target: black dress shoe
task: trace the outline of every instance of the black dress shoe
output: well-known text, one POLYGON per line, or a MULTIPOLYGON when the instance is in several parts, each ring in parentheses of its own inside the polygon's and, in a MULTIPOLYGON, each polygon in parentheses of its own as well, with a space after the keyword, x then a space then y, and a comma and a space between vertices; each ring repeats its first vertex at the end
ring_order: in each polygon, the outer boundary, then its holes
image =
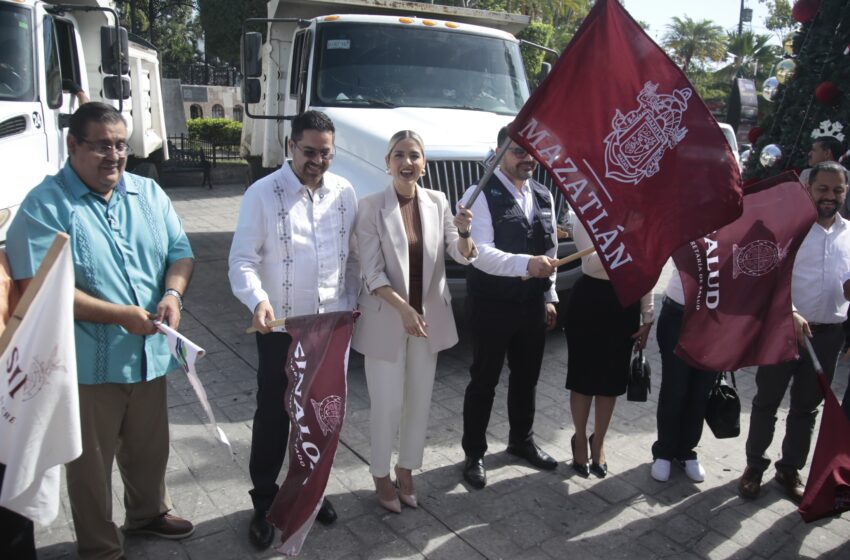
POLYGON ((557 466, 557 461, 541 449, 532 441, 517 445, 509 444, 507 448, 508 453, 524 459, 537 468, 545 470, 554 470, 557 466))
MULTIPOLYGON (((607 463, 599 463, 592 461, 590 466, 589 471, 599 478, 604 478, 607 476, 608 468, 607 463)), ((591 434, 588 439, 592 451, 594 434, 591 434)))
POLYGON ((329 525, 333 523, 337 520, 338 516, 330 501, 325 497, 316 517, 319 522, 325 525, 329 525))
POLYGON ((274 527, 266 520, 266 512, 262 511, 255 511, 250 523, 249 530, 249 539, 253 546, 260 550, 268 549, 271 545, 274 537, 274 527))
POLYGON ((481 457, 475 458, 467 456, 466 459, 463 474, 464 479, 474 488, 481 489, 485 487, 486 483, 486 471, 481 457))
POLYGON ((584 478, 588 478, 590 473, 588 465, 579 463, 575 459, 575 441, 576 437, 574 433, 571 439, 571 448, 573 456, 573 459, 570 466, 577 473, 584 478))

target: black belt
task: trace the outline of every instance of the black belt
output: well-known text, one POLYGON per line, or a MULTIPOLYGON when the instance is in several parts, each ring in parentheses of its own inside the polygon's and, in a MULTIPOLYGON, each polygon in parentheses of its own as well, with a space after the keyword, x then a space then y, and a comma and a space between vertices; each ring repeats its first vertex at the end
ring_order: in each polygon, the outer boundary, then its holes
POLYGON ((817 333, 821 333, 839 329, 842 327, 842 323, 832 323, 828 324, 820 323, 808 323, 810 330, 813 334, 817 333))
POLYGON ((679 312, 684 312, 684 306, 676 302, 667 296, 665 295, 662 301, 664 305, 668 306, 673 309, 679 312))

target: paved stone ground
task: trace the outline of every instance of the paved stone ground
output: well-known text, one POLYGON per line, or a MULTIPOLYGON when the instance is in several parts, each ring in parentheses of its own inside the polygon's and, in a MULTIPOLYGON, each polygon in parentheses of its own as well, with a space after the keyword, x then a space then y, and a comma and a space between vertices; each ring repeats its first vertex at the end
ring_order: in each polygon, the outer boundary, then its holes
MULTIPOLYGON (((693 484, 676 468, 668 484, 657 483, 649 477, 660 363, 653 335, 650 356, 654 373, 654 391, 646 404, 619 400, 606 444, 610 473, 606 479, 579 479, 568 466, 572 428, 565 382, 566 344, 562 333, 550 334, 539 389, 535 428, 537 441, 561 463, 555 472, 540 472, 516 462, 504 452, 508 429, 505 404, 506 383, 500 384, 489 431, 491 450, 485 459, 490 484, 479 492, 462 485, 461 412, 471 349, 465 341, 439 357, 424 468, 414 475, 421 507, 395 516, 378 507, 368 469, 368 399, 361 357, 352 353, 347 417, 328 492, 341 518, 332 527, 314 526, 301 555, 306 559, 405 558, 454 559, 489 558, 541 559, 570 557, 612 560, 619 558, 850 558, 850 519, 847 515, 806 525, 775 483, 767 483, 759 500, 747 503, 736 495, 736 482, 744 465, 744 435, 734 440, 716 440, 707 429, 698 452, 709 475, 703 484, 693 484)), ((198 368, 219 420, 234 445, 235 462, 214 442, 203 422, 204 415, 183 375, 169 375, 169 412, 172 440, 167 480, 177 513, 192 520, 198 529, 191 538, 177 542, 132 537, 125 542, 128 559, 232 559, 273 557, 271 550, 258 555, 246 540, 250 513, 248 461, 254 400, 256 352, 253 337, 242 334, 249 323, 249 312, 230 294, 226 273, 227 256, 243 188, 236 185, 209 190, 187 187, 168 190, 190 235, 198 259, 181 330, 208 351, 198 368)), ((59 518, 49 527, 36 531, 40 558, 74 558, 74 533, 65 490, 59 518)), ((745 435, 754 387, 753 371, 742 371, 737 377, 744 408, 742 427, 745 435)), ((113 474, 114 516, 123 521, 122 484, 116 469, 113 474)), ((842 395, 849 375, 846 363, 837 372, 833 390, 842 395)), ((769 452, 775 458, 779 449, 776 442, 769 452)))

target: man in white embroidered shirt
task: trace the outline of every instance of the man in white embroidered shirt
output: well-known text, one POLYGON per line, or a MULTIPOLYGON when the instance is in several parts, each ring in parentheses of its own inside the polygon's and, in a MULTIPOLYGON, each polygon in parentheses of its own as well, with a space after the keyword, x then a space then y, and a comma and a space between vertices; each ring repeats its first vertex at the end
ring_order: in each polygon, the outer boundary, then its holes
MULTIPOLYGON (((251 185, 244 195, 229 257, 229 278, 233 294, 253 312, 252 326, 257 329, 258 367, 257 406, 253 423, 249 469, 253 487, 250 492, 255 512, 249 528, 249 540, 259 549, 269 548, 274 536, 274 528, 265 518, 278 490, 277 479, 282 467, 287 445, 290 420, 283 406, 286 378, 283 367, 292 338, 282 328, 271 329, 268 324, 277 318, 354 309, 359 286, 359 269, 352 237, 357 201, 352 185, 344 178, 327 172, 334 154, 334 124, 324 113, 308 111, 294 118, 287 151, 293 156, 280 169, 251 185)), ((329 501, 325 499, 317 516, 320 522, 330 524, 337 518, 329 501)))
POLYGON ((760 491, 762 475, 770 464, 766 452, 772 441, 777 410, 791 381, 790 402, 780 460, 776 460, 776 480, 792 500, 799 503, 802 498, 803 486, 798 471, 805 465, 822 396, 811 363, 803 344, 808 336, 827 377, 832 379, 844 338, 842 323, 847 315, 848 303, 844 296, 842 284, 850 270, 850 223, 837 213, 844 203, 848 186, 848 171, 837 162, 825 161, 814 166, 809 177, 809 190, 816 204, 818 216, 797 253, 792 274, 792 297, 794 324, 800 346, 798 359, 776 365, 759 367, 756 374, 757 391, 753 400, 749 432, 746 444, 747 466, 739 483, 739 494, 748 500, 757 497, 760 491))

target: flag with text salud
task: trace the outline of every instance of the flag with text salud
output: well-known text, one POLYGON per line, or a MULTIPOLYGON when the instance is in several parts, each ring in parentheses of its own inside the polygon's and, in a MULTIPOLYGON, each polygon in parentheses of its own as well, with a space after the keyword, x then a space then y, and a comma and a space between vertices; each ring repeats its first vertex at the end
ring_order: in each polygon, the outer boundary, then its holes
POLYGON ((345 412, 347 388, 346 371, 355 313, 348 311, 286 318, 285 329, 292 338, 287 358, 281 373, 288 376, 284 402, 291 424, 288 443, 289 469, 268 513, 268 520, 283 533, 277 551, 290 557, 298 554, 320 508, 338 444, 345 412))
POLYGON ((79 456, 82 451, 73 318, 74 280, 70 246, 67 236, 60 233, 11 317, 0 343, 3 380, 0 384, 0 462, 6 465, 0 498, 0 505, 45 526, 51 523, 58 515, 61 466, 79 456))
POLYGON ((545 166, 590 235, 622 305, 633 303, 653 288, 667 259, 678 247, 737 218, 741 211, 740 177, 736 160, 718 125, 682 71, 665 54, 615 0, 598 0, 551 72, 522 108, 509 130, 510 137, 545 166))
POLYGON ((685 310, 676 353, 685 361, 703 370, 728 371, 754 365, 771 365, 794 359, 799 356, 792 316, 791 289, 792 274, 796 253, 817 217, 816 209, 810 195, 791 171, 749 186, 744 193, 743 214, 735 221, 680 248, 673 257, 682 281, 685 297, 685 310))

